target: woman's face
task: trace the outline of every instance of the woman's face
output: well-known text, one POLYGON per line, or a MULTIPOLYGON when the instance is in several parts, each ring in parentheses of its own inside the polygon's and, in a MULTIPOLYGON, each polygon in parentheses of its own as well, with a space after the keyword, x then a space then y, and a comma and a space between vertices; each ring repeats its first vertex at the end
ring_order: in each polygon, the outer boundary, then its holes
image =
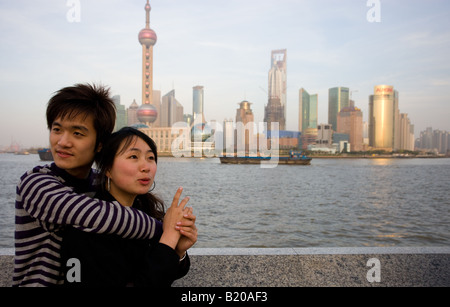
POLYGON ((154 154, 148 144, 139 137, 135 137, 135 138, 122 154, 116 156, 111 170, 106 174, 110 179, 110 192, 123 206, 131 206, 134 200, 137 195, 147 193, 153 184, 157 169, 157 167, 154 154))

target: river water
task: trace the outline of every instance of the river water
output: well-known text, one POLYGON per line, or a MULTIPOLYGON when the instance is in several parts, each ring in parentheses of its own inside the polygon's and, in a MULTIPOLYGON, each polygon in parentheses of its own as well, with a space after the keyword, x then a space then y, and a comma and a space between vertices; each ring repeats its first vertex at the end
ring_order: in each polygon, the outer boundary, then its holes
MULTIPOLYGON (((274 168, 262 168, 257 165, 221 165, 218 158, 159 158, 155 192, 169 204, 177 188, 183 185, 185 196, 190 196, 189 205, 193 207, 196 215, 199 235, 196 247, 333 247, 398 246, 406 247, 423 246, 450 246, 450 159, 313 159, 310 166, 279 165, 274 168)), ((21 174, 35 165, 44 164, 37 155, 20 156, 9 154, 0 154, 0 248, 13 248, 15 187, 21 174)))

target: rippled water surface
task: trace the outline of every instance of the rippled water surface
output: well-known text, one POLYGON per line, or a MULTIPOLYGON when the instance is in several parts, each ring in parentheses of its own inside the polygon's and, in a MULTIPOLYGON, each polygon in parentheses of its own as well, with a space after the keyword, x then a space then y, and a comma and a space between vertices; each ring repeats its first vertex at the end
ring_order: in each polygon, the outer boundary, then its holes
MULTIPOLYGON (((199 239, 196 247, 312 247, 375 246, 450 246, 450 199, 448 190, 450 186, 450 159, 313 159, 311 166, 296 166, 280 165, 271 169, 265 169, 255 165, 221 165, 218 159, 186 159, 160 158, 158 162, 157 185, 155 191, 169 204, 178 186, 184 186, 184 195, 191 197, 190 204, 194 209, 199 230, 199 239)), ((15 185, 20 175, 36 164, 42 164, 37 155, 21 156, 2 154, 0 158, 0 228, 0 247, 13 247, 15 185)))

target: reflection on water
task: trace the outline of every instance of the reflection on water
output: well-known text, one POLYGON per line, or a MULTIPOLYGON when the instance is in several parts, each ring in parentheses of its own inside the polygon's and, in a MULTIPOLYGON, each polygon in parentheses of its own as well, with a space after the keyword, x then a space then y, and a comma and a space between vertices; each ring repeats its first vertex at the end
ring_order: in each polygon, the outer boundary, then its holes
MULTIPOLYGON (((271 169, 263 169, 256 165, 222 165, 218 159, 160 158, 158 162, 158 172, 156 178, 156 191, 169 205, 177 188, 183 186, 185 195, 191 198, 189 205, 193 206, 199 231, 198 247, 316 247, 357 246, 449 246, 450 222, 448 188, 450 184, 450 159, 314 159, 311 166, 297 166, 281 165, 271 169)), ((14 224, 14 192, 18 177, 26 170, 39 163, 38 158, 30 156, 8 157, 0 155, 1 176, 0 237, 0 247, 12 247, 14 224)))

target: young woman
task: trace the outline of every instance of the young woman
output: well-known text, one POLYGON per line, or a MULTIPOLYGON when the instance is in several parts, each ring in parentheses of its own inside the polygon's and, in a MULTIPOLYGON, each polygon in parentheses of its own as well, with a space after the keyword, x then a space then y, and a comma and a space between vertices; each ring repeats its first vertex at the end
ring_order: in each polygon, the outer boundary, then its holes
MULTIPOLYGON (((161 236, 156 235, 150 240, 128 240, 112 235, 87 233, 73 227, 68 228, 65 233, 62 247, 63 263, 72 258, 77 259, 80 266, 79 278, 66 278, 66 286, 98 286, 103 287, 112 286, 116 287, 125 286, 170 286, 174 280, 183 276, 189 271, 190 262, 186 251, 197 242, 197 230, 195 224, 196 217, 192 213, 192 208, 184 208, 188 201, 188 196, 180 201, 182 189, 178 189, 171 205, 164 214, 164 203, 149 191, 154 183, 157 167, 157 152, 155 143, 146 135, 138 130, 126 127, 113 134, 103 146, 98 164, 101 185, 95 197, 110 201, 117 201, 123 206, 132 207, 142 211, 158 220, 163 221, 163 232, 161 236)), ((72 274, 70 266, 65 273, 72 274)), ((130 236, 136 230, 129 229, 130 236)))

